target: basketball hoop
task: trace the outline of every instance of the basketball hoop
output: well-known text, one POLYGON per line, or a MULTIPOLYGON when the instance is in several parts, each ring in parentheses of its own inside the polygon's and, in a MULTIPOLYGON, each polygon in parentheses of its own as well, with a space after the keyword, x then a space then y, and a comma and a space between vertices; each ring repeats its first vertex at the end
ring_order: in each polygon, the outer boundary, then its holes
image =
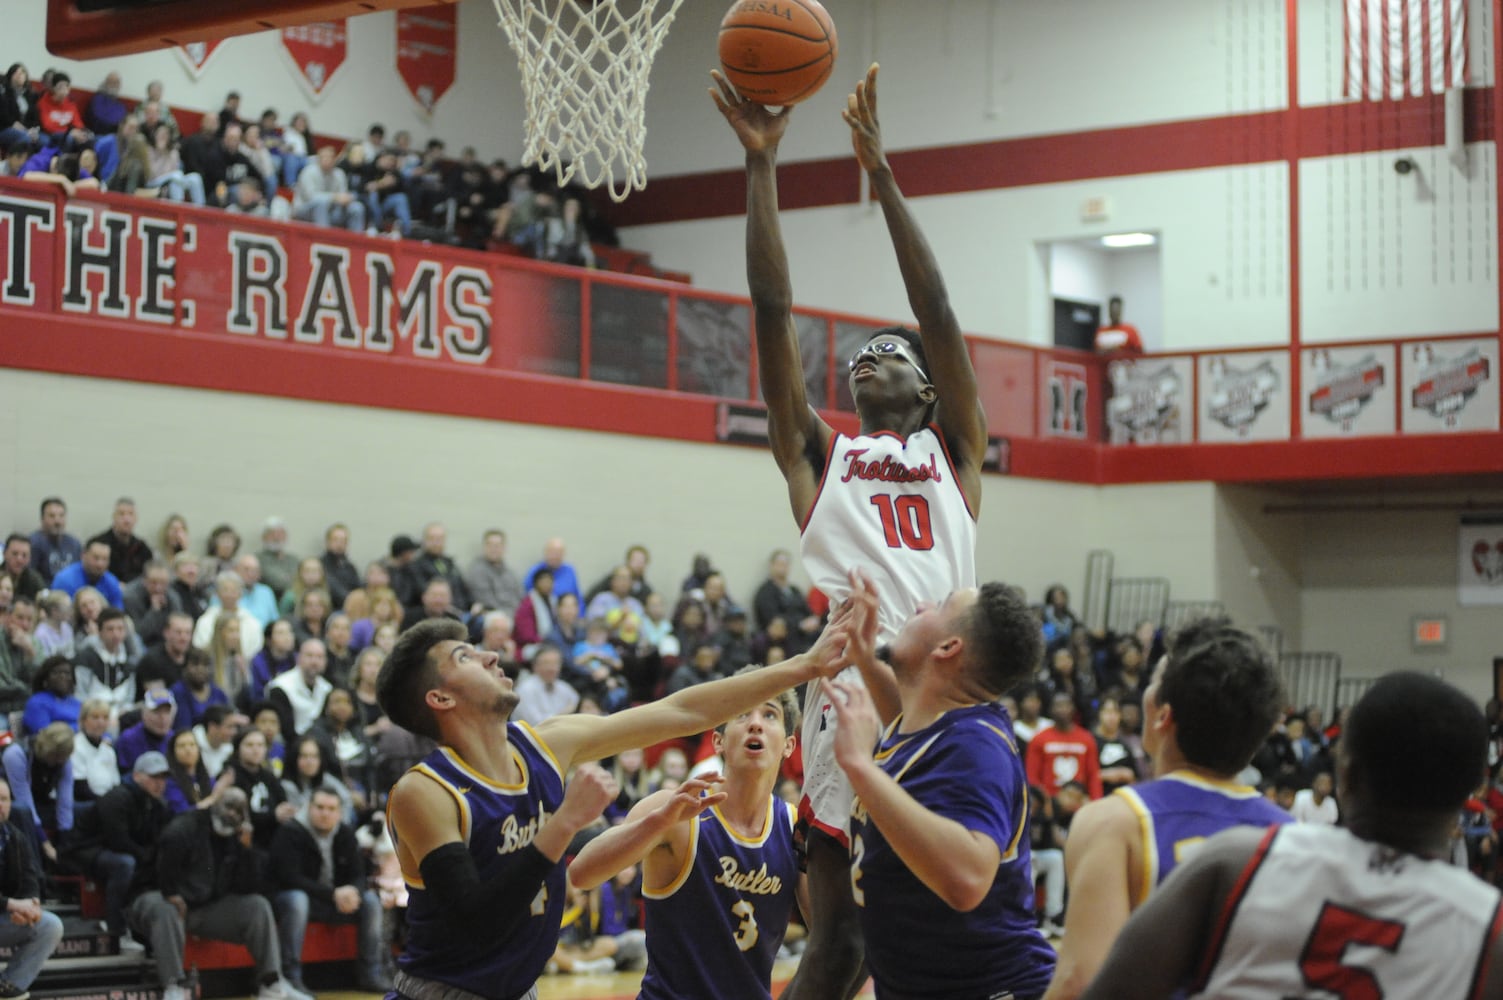
POLYGON ((493 0, 509 43, 518 57, 526 106, 526 144, 521 162, 555 172, 561 186, 578 176, 588 188, 606 187, 614 201, 623 201, 631 191, 646 187, 645 108, 651 66, 682 0, 493 0))

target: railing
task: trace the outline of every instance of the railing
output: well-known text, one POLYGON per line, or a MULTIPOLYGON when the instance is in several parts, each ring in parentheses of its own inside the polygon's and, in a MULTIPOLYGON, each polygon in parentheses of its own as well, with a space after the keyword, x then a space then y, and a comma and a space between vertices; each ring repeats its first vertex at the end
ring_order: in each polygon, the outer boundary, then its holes
MULTIPOLYGON (((583 399, 558 383, 622 392, 656 419, 623 413, 619 430, 703 440, 735 438, 729 428, 755 426, 760 404, 749 300, 670 282, 259 219, 162 201, 90 193, 68 200, 50 187, 0 179, 0 311, 90 330, 90 338, 8 346, 0 363, 72 372, 90 343, 121 353, 115 376, 204 386, 197 361, 215 354, 239 376, 256 365, 246 345, 286 347, 383 388, 421 368, 553 383, 552 395, 533 385, 532 400, 583 399), (690 399, 721 410, 702 422, 690 399), (195 364, 162 364, 187 350, 195 364), (152 351, 119 350, 155 339, 152 351), (149 372, 141 358, 149 352, 159 360, 149 372)), ((1503 465, 1498 428, 1498 338, 1481 335, 1322 347, 1197 352, 1109 362, 1080 352, 969 337, 998 471, 1085 482, 1315 477, 1393 472, 1395 448, 1357 448, 1346 465, 1306 452, 1298 463, 1259 449, 1204 449, 1187 458, 1171 445, 1298 443, 1290 429, 1299 424, 1303 439, 1327 445, 1327 434, 1372 442, 1420 433, 1451 436, 1412 452, 1425 471, 1483 471, 1503 465), (1289 397, 1291 365, 1301 364, 1310 418, 1300 421, 1289 397), (1492 432, 1480 441, 1464 431, 1492 432)), ((852 409, 844 361, 885 319, 799 308, 794 315, 810 402, 848 427, 852 409)), ((567 412, 522 414, 498 383, 468 382, 499 397, 495 406, 462 408, 446 394, 396 399, 391 406, 584 426, 567 412)), ((298 395, 283 378, 247 381, 246 391, 298 395)), ((233 381, 222 371, 215 388, 233 381)))

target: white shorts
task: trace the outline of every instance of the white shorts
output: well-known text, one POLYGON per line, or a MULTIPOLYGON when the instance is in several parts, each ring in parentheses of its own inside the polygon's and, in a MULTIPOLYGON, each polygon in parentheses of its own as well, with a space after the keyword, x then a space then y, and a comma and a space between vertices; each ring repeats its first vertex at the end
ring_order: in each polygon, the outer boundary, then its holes
MULTIPOLYGON (((824 832, 849 848, 849 824, 854 798, 852 786, 835 759, 834 744, 836 717, 828 698, 819 683, 811 683, 807 692, 801 736, 804 768, 803 794, 799 808, 799 821, 824 832)), ((841 683, 866 688, 858 667, 850 666, 836 677, 841 683)))

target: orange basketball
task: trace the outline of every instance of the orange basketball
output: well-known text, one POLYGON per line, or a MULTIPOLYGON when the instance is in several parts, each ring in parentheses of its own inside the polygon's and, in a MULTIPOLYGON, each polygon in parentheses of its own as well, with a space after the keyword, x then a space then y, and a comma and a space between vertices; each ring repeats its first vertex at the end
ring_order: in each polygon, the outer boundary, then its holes
POLYGON ((830 15, 817 0, 738 0, 724 17, 719 32, 719 56, 725 76, 746 100, 769 106, 795 105, 813 95, 828 79, 834 67, 838 49, 836 30, 830 15))

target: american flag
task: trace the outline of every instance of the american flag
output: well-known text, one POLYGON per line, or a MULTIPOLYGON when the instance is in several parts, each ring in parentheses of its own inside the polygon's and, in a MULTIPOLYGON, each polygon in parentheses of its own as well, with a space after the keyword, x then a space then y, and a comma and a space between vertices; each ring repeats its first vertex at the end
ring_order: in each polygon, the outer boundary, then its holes
POLYGON ((1466 74, 1466 0, 1345 0, 1345 57, 1344 92, 1346 97, 1377 101, 1423 95, 1464 87, 1466 74))

